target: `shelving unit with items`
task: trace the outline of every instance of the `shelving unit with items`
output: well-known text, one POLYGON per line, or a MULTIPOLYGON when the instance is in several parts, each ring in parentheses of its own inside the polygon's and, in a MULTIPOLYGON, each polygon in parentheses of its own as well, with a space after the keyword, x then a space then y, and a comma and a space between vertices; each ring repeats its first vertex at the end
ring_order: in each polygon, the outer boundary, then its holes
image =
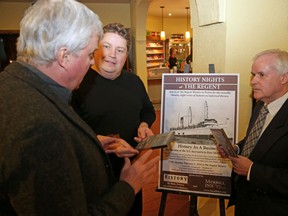
POLYGON ((149 97, 155 107, 155 104, 159 105, 161 102, 161 91, 162 73, 166 73, 169 72, 169 68, 164 66, 166 59, 165 55, 166 51, 165 41, 160 40, 160 32, 154 32, 154 36, 153 34, 146 35, 146 52, 147 70, 148 92, 149 97))
POLYGON ((186 57, 191 53, 191 44, 190 40, 188 40, 180 38, 175 38, 167 41, 167 54, 169 54, 170 47, 171 48, 175 48, 176 50, 176 58, 181 61, 185 61, 186 57))
MULTIPOLYGON (((170 48, 172 48, 176 49, 176 57, 178 61, 178 70, 183 71, 186 63, 186 58, 191 54, 192 56, 193 51, 192 42, 192 38, 188 39, 182 38, 184 37, 180 35, 182 34, 175 34, 174 33, 173 38, 169 39, 166 40, 166 56, 169 56, 169 52, 170 48)), ((190 70, 192 71, 191 67, 190 70)))
POLYGON ((147 70, 149 76, 149 71, 154 69, 155 68, 161 67, 164 65, 165 61, 165 41, 162 41, 161 42, 160 37, 156 36, 150 37, 152 36, 147 36, 146 41, 146 52, 147 70))

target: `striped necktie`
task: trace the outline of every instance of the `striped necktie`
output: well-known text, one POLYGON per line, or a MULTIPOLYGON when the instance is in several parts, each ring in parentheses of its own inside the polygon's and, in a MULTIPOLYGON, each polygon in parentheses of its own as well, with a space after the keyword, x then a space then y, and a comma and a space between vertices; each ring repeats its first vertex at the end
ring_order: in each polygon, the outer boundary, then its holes
POLYGON ((242 151, 241 154, 243 156, 248 157, 254 148, 256 144, 257 143, 264 125, 266 118, 266 117, 269 112, 268 108, 264 105, 260 111, 259 115, 248 136, 242 151))

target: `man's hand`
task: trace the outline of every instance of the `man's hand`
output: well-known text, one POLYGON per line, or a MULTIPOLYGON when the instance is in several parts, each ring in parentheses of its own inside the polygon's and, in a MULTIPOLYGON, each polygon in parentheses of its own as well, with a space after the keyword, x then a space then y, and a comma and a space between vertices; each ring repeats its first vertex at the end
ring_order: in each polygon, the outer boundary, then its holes
MULTIPOLYGON (((225 159, 229 157, 228 156, 226 152, 221 144, 217 144, 216 146, 218 153, 221 157, 221 158, 225 159)), ((237 155, 238 149, 237 145, 233 144, 233 147, 237 155)))
POLYGON ((160 156, 157 156, 152 159, 148 161, 149 156, 152 154, 153 150, 150 149, 150 150, 142 152, 137 159, 133 161, 132 165, 129 159, 130 158, 125 158, 125 163, 120 175, 120 180, 125 181, 133 187, 135 194, 139 192, 142 188, 145 185, 153 180, 154 175, 158 173, 157 170, 157 166, 159 162, 160 156))
POLYGON ((234 172, 238 174, 239 175, 247 176, 251 165, 252 163, 252 162, 249 158, 245 157, 239 155, 238 157, 230 157, 228 158, 232 161, 233 165, 234 172))
MULTIPOLYGON (((246 157, 245 157, 238 155, 238 157, 231 157, 227 155, 225 151, 221 145, 222 144, 217 144, 217 150, 219 154, 223 159, 228 158, 230 159, 233 165, 234 172, 238 174, 239 175, 247 176, 251 165, 252 163, 252 161, 246 157)), ((236 152, 237 150, 237 149, 236 145, 233 145, 233 146, 236 152)))
POLYGON ((139 125, 138 130, 138 137, 134 137, 134 140, 139 143, 141 141, 147 137, 154 135, 153 131, 149 128, 148 124, 144 122, 143 122, 139 125))
POLYGON ((114 153, 119 157, 131 157, 137 155, 135 154, 139 154, 139 151, 135 149, 126 142, 125 140, 118 138, 111 137, 107 136, 97 135, 97 137, 101 143, 106 153, 114 153))
POLYGON ((228 158, 228 157, 222 145, 221 144, 217 144, 216 146, 218 153, 221 157, 221 158, 226 159, 224 158, 228 158))

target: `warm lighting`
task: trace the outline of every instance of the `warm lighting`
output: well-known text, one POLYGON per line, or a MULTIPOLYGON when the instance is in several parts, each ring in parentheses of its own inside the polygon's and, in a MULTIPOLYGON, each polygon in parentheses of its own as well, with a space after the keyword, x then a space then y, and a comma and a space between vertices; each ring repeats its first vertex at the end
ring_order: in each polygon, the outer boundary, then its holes
POLYGON ((187 31, 185 33, 185 37, 186 39, 190 39, 190 34, 189 27, 188 23, 189 25, 189 21, 188 17, 189 19, 188 13, 189 7, 184 8, 187 10, 187 31))
POLYGON ((165 31, 162 30, 160 34, 160 38, 161 40, 165 40, 165 31))
POLYGON ((163 10, 164 6, 160 6, 160 7, 162 10, 162 30, 160 34, 160 38, 161 40, 165 40, 165 32, 163 28, 163 10))
POLYGON ((190 39, 190 32, 188 31, 185 32, 185 37, 186 39, 190 39))

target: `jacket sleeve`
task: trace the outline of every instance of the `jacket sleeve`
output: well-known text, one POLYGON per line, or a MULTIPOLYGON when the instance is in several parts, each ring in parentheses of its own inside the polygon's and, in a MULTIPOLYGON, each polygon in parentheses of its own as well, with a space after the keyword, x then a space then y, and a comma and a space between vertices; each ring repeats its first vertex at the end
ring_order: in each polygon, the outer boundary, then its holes
MULTIPOLYGON (((5 177, 5 181, 1 181, 1 188, 5 188, 7 200, 17 212, 15 214, 24 215, 59 216, 67 215, 71 216, 82 215, 126 215, 132 205, 134 198, 134 192, 131 186, 125 182, 115 182, 111 187, 99 188, 100 193, 89 196, 94 198, 88 200, 89 185, 93 187, 105 179, 98 178, 99 182, 95 181, 93 186, 85 178, 82 174, 83 164, 87 163, 85 160, 85 155, 81 155, 82 150, 81 147, 73 142, 73 135, 69 138, 70 129, 67 127, 66 136, 63 132, 62 126, 53 125, 42 122, 25 128, 24 132, 20 135, 13 139, 15 145, 4 153, 2 151, 2 157, 6 162, 1 164, 2 169, 1 171, 5 177)), ((99 161, 101 167, 95 167, 95 175, 99 176, 100 169, 105 172, 105 167, 101 161, 99 161)), ((97 160, 97 154, 94 159, 97 160)))

